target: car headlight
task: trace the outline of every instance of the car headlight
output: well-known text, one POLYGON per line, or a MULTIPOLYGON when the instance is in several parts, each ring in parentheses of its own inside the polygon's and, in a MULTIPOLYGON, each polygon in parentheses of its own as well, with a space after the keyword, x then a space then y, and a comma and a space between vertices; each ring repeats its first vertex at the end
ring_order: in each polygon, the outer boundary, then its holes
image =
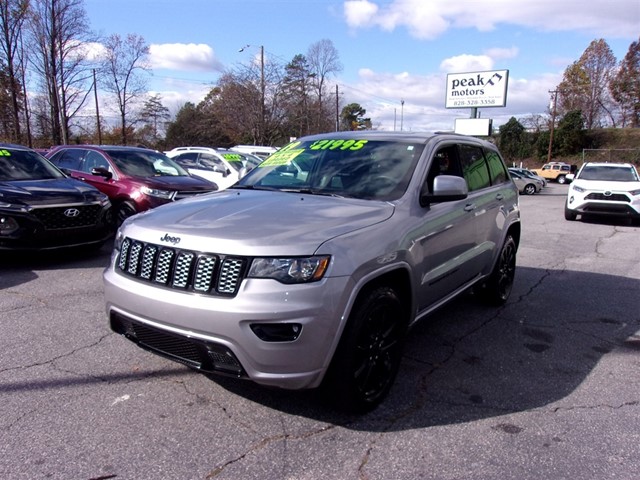
POLYGON ((306 283, 320 280, 324 276, 330 261, 330 256, 314 256, 310 257, 272 258, 255 258, 252 263, 247 277, 256 278, 271 278, 286 284, 306 283))
POLYGON ((633 196, 640 195, 640 189, 636 190, 635 190, 628 192, 633 196))
POLYGON ((572 189, 577 192, 582 193, 586 191, 587 190, 583 188, 573 184, 572 189))
POLYGON ((171 199, 174 193, 173 191, 161 190, 143 186, 141 188, 141 192, 146 195, 166 199, 171 199))

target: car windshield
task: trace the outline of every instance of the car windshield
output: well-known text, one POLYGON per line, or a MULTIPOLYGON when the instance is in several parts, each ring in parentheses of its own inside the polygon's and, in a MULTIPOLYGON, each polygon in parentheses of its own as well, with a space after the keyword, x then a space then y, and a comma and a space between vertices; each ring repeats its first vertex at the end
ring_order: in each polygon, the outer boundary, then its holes
POLYGON ((20 150, 8 148, 0 148, 0 181, 42 180, 49 179, 65 178, 63 174, 47 160, 39 154, 33 151, 27 150, 20 150))
POLYGON ((330 195, 386 201, 400 198, 407 188, 417 162, 425 145, 412 143, 347 139, 336 139, 296 141, 277 151, 256 167, 233 188, 275 189, 279 190, 324 195, 330 195))
POLYGON ((597 165, 586 165, 583 169, 578 178, 584 180, 614 181, 627 182, 635 182, 639 181, 637 171, 632 167, 597 165))
POLYGON ((158 152, 139 150, 107 150, 107 152, 113 160, 118 168, 128 175, 142 177, 165 176, 189 176, 189 173, 182 167, 165 155, 158 152))
POLYGON ((249 171, 256 167, 262 161, 258 157, 238 152, 219 152, 222 157, 238 172, 244 168, 249 171))

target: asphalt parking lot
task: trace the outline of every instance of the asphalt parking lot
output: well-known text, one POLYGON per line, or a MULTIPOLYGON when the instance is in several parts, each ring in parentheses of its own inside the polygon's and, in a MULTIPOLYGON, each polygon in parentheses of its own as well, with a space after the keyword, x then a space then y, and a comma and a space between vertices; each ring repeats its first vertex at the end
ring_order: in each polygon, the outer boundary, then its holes
POLYGON ((327 410, 312 392, 290 392, 264 389, 247 382, 205 376, 143 351, 108 329, 103 303, 101 274, 110 257, 108 244, 97 254, 0 255, 0 479, 298 479, 452 479, 637 479, 640 475, 640 228, 623 221, 599 220, 565 222, 562 209, 568 186, 552 184, 539 195, 521 197, 523 231, 514 290, 507 305, 498 310, 480 305, 471 294, 444 308, 411 332, 398 379, 388 399, 373 413, 354 417, 327 410))

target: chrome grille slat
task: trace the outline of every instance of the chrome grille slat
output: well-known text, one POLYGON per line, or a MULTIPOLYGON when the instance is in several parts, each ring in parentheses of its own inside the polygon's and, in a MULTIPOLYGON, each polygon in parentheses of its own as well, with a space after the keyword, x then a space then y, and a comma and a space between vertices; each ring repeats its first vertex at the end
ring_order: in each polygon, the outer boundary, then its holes
POLYGON ((133 240, 126 237, 122 242, 120 249, 120 255, 116 262, 116 271, 135 278, 142 281, 164 286, 168 288, 190 291, 200 294, 234 296, 237 292, 241 282, 244 277, 248 260, 242 257, 226 257, 208 253, 202 253, 133 240))

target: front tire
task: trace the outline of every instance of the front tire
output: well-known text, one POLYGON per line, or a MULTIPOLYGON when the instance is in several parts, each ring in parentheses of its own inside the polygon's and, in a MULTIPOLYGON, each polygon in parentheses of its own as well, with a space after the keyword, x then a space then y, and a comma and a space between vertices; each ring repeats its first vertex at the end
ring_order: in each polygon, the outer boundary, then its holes
POLYGON ((510 295, 513 286, 515 274, 517 246, 513 237, 509 234, 505 240, 493 270, 483 286, 481 290, 481 297, 489 304, 498 306, 505 304, 510 295))
POLYGON ((134 206, 129 202, 126 201, 119 204, 116 210, 116 227, 118 227, 129 217, 136 214, 137 212, 134 206))
POLYGON ((523 190, 524 194, 528 195, 532 195, 536 193, 536 189, 534 185, 532 184, 527 184, 524 188, 523 190))
POLYGON ((364 413, 373 409, 385 398, 392 386, 401 362, 403 345, 407 324, 406 311, 397 293, 390 287, 380 286, 367 293, 355 304, 323 385, 328 400, 337 408, 354 413, 364 413))
POLYGON ((577 217, 577 214, 565 205, 564 212, 564 216, 566 220, 571 221, 575 221, 577 217))

